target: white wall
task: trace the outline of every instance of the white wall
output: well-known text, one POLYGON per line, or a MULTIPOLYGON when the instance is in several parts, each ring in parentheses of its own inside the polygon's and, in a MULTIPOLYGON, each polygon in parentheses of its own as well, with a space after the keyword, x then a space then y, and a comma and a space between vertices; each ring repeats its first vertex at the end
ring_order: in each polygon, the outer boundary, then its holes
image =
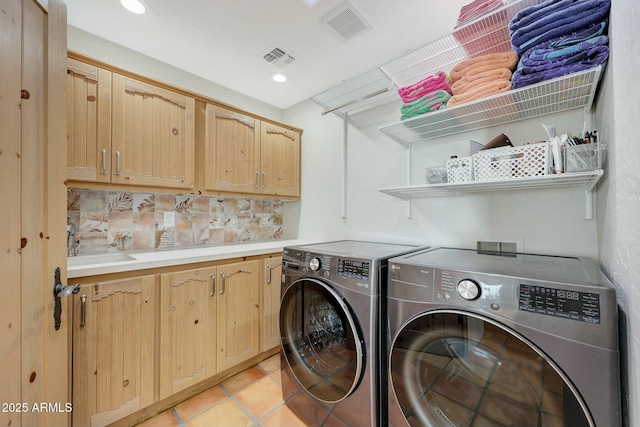
POLYGON ((74 27, 68 26, 68 49, 118 68, 151 78, 155 80, 198 93, 255 114, 278 121, 282 121, 283 113, 280 109, 194 75, 185 71, 123 47, 74 27))
POLYGON ((616 0, 611 9, 609 30, 611 54, 605 77, 602 83, 598 104, 598 116, 601 123, 602 139, 609 143, 609 154, 605 165, 606 171, 599 194, 598 218, 601 267, 617 288, 621 317, 621 342, 625 403, 628 409, 625 426, 640 427, 640 332, 640 226, 638 222, 640 215, 640 146, 637 139, 640 134, 640 88, 636 73, 640 66, 640 56, 637 45, 637 24, 640 19, 640 4, 633 0, 616 0))
MULTIPOLYGON (((418 241, 429 244, 474 247, 478 240, 517 242, 518 250, 555 254, 567 254, 597 257, 597 239, 596 220, 584 220, 584 189, 580 187, 540 190, 494 192, 460 196, 427 198, 414 200, 409 220, 406 202, 378 191, 382 187, 406 185, 407 163, 406 149, 378 131, 378 126, 399 121, 399 105, 383 107, 353 116, 349 125, 347 195, 347 219, 341 219, 341 170, 343 121, 334 115, 321 116, 322 109, 309 100, 285 111, 285 122, 304 128, 302 148, 302 202, 284 205, 288 224, 299 214, 298 236, 307 239, 322 239, 343 237, 400 242, 418 241)), ((555 124, 558 132, 580 133, 585 118, 581 109, 570 112, 449 137, 434 141, 416 144, 412 153, 413 183, 424 183, 424 167, 444 164, 450 155, 469 155, 469 138, 484 143, 501 133, 506 133, 516 145, 546 139, 541 123, 555 124)))

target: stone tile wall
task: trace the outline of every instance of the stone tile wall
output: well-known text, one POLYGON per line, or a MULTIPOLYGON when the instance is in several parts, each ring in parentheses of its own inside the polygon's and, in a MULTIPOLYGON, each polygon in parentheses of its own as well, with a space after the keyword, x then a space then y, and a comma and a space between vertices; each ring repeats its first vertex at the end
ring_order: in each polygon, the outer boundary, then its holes
POLYGON ((80 189, 69 189, 67 193, 67 206, 69 222, 76 227, 77 255, 99 254, 109 252, 147 250, 158 248, 173 248, 190 247, 247 241, 262 241, 281 238, 283 222, 283 201, 155 193, 141 193, 80 189))

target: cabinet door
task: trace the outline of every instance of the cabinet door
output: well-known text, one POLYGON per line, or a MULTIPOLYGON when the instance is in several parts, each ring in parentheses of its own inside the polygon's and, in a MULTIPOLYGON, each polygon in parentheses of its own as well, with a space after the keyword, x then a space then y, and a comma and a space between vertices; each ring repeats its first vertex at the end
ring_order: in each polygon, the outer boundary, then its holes
POLYGON ((234 192, 243 192, 260 193, 259 179, 259 133, 256 128, 258 121, 251 117, 207 103, 206 112, 206 151, 205 184, 207 190, 234 192))
POLYGON ((213 269, 198 269, 161 275, 161 305, 160 326, 161 330, 160 347, 160 399, 164 399, 201 381, 216 373, 215 344, 216 295, 213 289, 216 271, 214 267, 213 269))
POLYGON ((300 133, 271 123, 261 122, 261 156, 262 194, 298 197, 300 193, 300 133))
POLYGON ((262 299, 260 306, 261 352, 264 352, 280 345, 279 314, 281 295, 282 256, 274 256, 263 260, 263 266, 262 287, 261 291, 262 299))
POLYGON ((97 182, 110 182, 111 130, 111 72, 73 59, 68 59, 67 88, 67 137, 68 141, 67 150, 67 175, 69 180, 97 182))
POLYGON ((218 299, 218 347, 217 366, 220 371, 227 369, 252 357, 259 353, 259 277, 260 261, 248 261, 218 267, 219 286, 218 299))
POLYGON ((195 111, 195 100, 187 96, 113 73, 112 182, 135 185, 177 188, 192 188, 194 183, 195 111))
POLYGON ((73 358, 73 426, 105 426, 125 416, 135 412, 153 403, 154 389, 154 275, 135 278, 96 283, 83 287, 78 295, 74 295, 73 358))

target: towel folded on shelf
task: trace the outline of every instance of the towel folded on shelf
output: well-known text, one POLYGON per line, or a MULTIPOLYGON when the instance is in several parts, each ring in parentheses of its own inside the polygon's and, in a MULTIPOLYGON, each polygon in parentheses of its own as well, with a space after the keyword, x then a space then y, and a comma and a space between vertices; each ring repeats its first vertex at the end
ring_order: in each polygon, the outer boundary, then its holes
POLYGON ((423 114, 445 108, 446 104, 451 99, 451 94, 444 90, 438 90, 424 96, 417 100, 407 104, 404 104, 401 108, 401 119, 403 120, 423 114))
POLYGON ((503 6, 504 4, 503 0, 474 0, 473 2, 465 5, 461 8, 458 20, 454 28, 457 28, 477 18, 503 6))
POLYGON ((443 90, 451 93, 450 80, 448 76, 443 72, 441 71, 433 75, 427 77, 412 85, 398 89, 399 94, 405 104, 410 103, 419 99, 428 94, 439 90, 443 90))
POLYGON ((453 95, 457 95, 465 92, 483 84, 499 80, 510 80, 512 76, 511 70, 507 68, 494 68, 482 69, 485 67, 479 67, 478 69, 472 70, 451 85, 453 95))
POLYGON ((556 58, 552 61, 541 61, 533 66, 523 66, 515 71, 512 78, 512 83, 514 88, 518 88, 526 86, 565 75, 589 69, 606 63, 609 55, 609 48, 605 45, 590 45, 590 43, 583 42, 585 49, 565 56, 561 58, 556 58))
POLYGON ((508 80, 500 80, 483 84, 461 94, 452 96, 447 103, 447 106, 450 107, 466 103, 497 94, 511 90, 513 84, 508 80))
POLYGON ((494 53, 473 58, 470 58, 454 66, 450 73, 451 79, 454 83, 462 78, 466 74, 482 68, 484 72, 489 69, 506 68, 512 70, 514 70, 517 64, 518 58, 516 54, 512 51, 504 52, 494 53))
POLYGON ((588 52, 599 46, 604 46, 608 45, 608 36, 599 36, 557 49, 547 47, 547 42, 532 48, 524 53, 519 62, 518 68, 529 67, 536 67, 549 64, 562 63, 571 63, 575 61, 569 61, 573 56, 588 52))
POLYGON ((509 25, 512 44, 517 54, 520 55, 530 48, 551 39, 583 29, 606 20, 609 12, 611 0, 548 0, 542 3, 523 9, 514 16, 509 25))

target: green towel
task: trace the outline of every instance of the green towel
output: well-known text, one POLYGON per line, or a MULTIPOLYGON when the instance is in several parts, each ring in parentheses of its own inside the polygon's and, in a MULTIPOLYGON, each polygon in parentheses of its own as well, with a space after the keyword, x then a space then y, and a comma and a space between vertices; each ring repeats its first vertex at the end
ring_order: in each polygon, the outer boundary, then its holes
POLYGON ((403 120, 433 111, 445 108, 448 101, 451 97, 451 94, 443 90, 439 90, 428 94, 417 100, 407 104, 404 104, 401 108, 401 120, 403 120))

